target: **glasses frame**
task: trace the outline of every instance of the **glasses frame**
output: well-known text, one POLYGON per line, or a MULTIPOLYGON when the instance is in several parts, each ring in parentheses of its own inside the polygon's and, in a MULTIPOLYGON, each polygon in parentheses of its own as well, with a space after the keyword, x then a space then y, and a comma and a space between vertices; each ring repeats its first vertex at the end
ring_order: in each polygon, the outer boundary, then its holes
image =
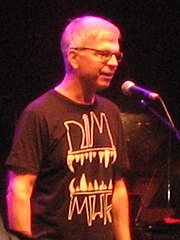
POLYGON ((122 61, 124 53, 123 55, 123 52, 111 52, 107 50, 102 50, 91 48, 85 47, 81 47, 83 48, 71 48, 71 49, 83 51, 81 50, 88 50, 96 52, 101 58, 104 62, 108 62, 114 54, 114 56, 115 56, 118 63, 120 63, 122 61))

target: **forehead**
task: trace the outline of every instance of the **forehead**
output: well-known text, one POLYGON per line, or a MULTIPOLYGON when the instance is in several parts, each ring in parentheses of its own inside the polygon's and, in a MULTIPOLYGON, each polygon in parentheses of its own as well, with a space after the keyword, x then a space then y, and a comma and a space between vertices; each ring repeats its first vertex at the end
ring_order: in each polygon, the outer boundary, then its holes
POLYGON ((119 51, 120 46, 119 41, 120 40, 116 37, 117 38, 110 36, 104 36, 98 37, 98 35, 95 39, 94 37, 93 40, 89 38, 87 42, 86 43, 86 47, 90 47, 104 50, 119 51))

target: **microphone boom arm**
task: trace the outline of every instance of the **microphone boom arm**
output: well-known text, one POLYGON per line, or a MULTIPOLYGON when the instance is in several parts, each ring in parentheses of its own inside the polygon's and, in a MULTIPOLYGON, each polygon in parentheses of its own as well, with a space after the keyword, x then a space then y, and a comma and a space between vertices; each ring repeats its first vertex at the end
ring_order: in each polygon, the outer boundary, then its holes
POLYGON ((159 95, 159 99, 167 116, 168 120, 167 120, 160 115, 154 108, 150 106, 149 102, 145 101, 146 100, 141 100, 141 104, 142 106, 147 108, 152 113, 165 125, 175 134, 178 140, 180 140, 180 132, 175 126, 167 109, 164 103, 164 102, 160 96, 159 95))

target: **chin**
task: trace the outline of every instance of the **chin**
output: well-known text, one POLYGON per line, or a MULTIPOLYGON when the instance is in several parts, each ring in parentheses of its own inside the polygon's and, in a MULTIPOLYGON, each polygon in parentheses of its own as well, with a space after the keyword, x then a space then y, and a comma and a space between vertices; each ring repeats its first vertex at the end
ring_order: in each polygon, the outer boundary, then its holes
POLYGON ((102 81, 99 85, 103 88, 108 88, 110 86, 111 80, 109 78, 108 80, 102 81))
POLYGON ((111 82, 111 79, 113 78, 108 78, 110 77, 106 78, 102 77, 104 78, 99 78, 97 82, 96 80, 96 87, 98 91, 101 90, 103 90, 109 87, 111 82))
POLYGON ((110 83, 106 84, 100 85, 98 87, 98 90, 102 90, 107 89, 110 85, 110 83))

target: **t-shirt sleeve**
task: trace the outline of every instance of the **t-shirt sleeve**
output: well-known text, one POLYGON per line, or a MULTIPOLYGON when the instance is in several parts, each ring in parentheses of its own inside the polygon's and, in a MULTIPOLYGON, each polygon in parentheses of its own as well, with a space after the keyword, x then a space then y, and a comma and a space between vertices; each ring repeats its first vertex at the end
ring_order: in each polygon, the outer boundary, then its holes
POLYGON ((12 149, 5 164, 11 169, 16 169, 22 172, 27 173, 37 174, 40 168, 41 162, 47 148, 47 140, 46 135, 47 137, 46 130, 47 132, 45 121, 42 115, 38 114, 32 110, 25 109, 21 115, 20 119, 16 127, 13 143, 12 149))

